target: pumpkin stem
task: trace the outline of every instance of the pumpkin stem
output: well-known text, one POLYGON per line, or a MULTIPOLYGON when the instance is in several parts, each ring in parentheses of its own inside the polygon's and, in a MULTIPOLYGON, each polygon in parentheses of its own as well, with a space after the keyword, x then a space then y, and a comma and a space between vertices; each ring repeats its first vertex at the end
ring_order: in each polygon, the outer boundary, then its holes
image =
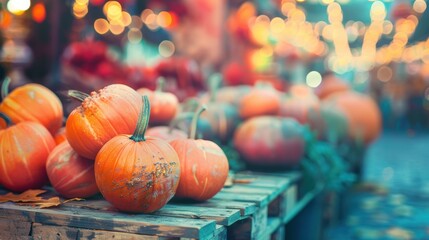
POLYGON ((8 89, 11 82, 11 79, 9 77, 5 77, 1 87, 1 98, 4 99, 5 99, 9 92, 8 89))
POLYGON ((191 123, 189 137, 191 139, 196 139, 196 135, 197 127, 198 120, 202 112, 206 110, 208 108, 204 105, 203 104, 194 114, 191 123))
POLYGON ((213 74, 209 79, 209 91, 210 97, 209 102, 215 102, 217 97, 217 93, 220 86, 222 82, 222 80, 220 74, 213 74))
POLYGON ((136 128, 133 134, 130 138, 132 140, 136 142, 145 141, 145 133, 149 122, 150 116, 150 103, 147 95, 143 95, 145 96, 142 96, 143 100, 143 103, 141 111, 138 119, 136 128))
POLYGON ((169 127, 168 133, 172 133, 173 130, 175 126, 177 126, 178 123, 183 120, 188 118, 194 114, 191 112, 185 112, 180 114, 176 117, 170 122, 169 127))
POLYGON ((12 125, 12 121, 9 116, 8 116, 4 113, 0 112, 0 118, 4 120, 6 123, 6 127, 10 126, 12 125))
POLYGON ((164 88, 165 84, 165 79, 164 77, 160 77, 157 79, 156 86, 156 90, 154 91, 158 92, 162 92, 164 88))
POLYGON ((67 94, 71 97, 80 101, 84 101, 86 99, 84 98, 90 97, 90 95, 86 93, 76 90, 68 90, 67 94))

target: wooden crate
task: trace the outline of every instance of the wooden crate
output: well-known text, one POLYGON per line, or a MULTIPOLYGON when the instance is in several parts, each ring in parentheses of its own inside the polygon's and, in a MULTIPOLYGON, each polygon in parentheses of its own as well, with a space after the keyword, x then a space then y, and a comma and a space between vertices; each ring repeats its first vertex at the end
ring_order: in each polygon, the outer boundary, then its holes
POLYGON ((209 201, 196 203, 171 202, 158 211, 152 214, 129 214, 119 212, 100 196, 83 201, 68 202, 56 208, 42 209, 26 206, 20 206, 13 203, 0 203, 0 240, 7 239, 259 239, 284 239, 284 225, 287 219, 288 212, 292 212, 297 200, 297 186, 300 175, 297 173, 272 174, 249 172, 235 173, 236 182, 230 187, 226 187, 209 201))

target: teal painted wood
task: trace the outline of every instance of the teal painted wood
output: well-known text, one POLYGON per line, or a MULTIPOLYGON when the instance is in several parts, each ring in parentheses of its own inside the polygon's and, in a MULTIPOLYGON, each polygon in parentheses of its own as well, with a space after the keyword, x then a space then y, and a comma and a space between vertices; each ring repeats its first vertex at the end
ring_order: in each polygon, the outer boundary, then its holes
MULTIPOLYGON (((211 199, 204 202, 194 203, 192 203, 192 206, 206 207, 210 208, 229 209, 236 209, 240 211, 242 217, 244 216, 248 216, 254 213, 257 209, 257 207, 255 203, 249 202, 242 202, 229 200, 217 199, 211 199)), ((186 203, 168 203, 179 206, 187 205, 186 203)))
POLYGON ((268 199, 268 195, 264 194, 246 194, 244 193, 240 194, 234 193, 220 192, 214 196, 213 199, 225 200, 234 201, 239 201, 250 202, 255 203, 258 207, 262 207, 267 206, 268 202, 269 203, 268 199))
POLYGON ((163 216, 159 216, 144 214, 130 214, 115 212, 107 212, 90 209, 75 209, 71 210, 62 208, 48 209, 38 209, 24 206, 20 206, 10 203, 1 203, 0 208, 0 214, 10 216, 12 220, 16 216, 25 218, 27 221, 51 225, 66 226, 81 228, 124 232, 171 237, 178 237, 201 238, 211 234, 216 228, 216 223, 212 220, 196 219, 178 218, 163 216))

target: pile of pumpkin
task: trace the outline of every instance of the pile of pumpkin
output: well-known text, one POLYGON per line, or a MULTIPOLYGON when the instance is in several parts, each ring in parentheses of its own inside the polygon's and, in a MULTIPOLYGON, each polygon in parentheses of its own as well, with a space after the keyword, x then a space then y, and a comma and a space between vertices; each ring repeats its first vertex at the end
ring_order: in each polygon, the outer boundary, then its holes
POLYGON ((310 129, 317 139, 331 142, 352 141, 366 145, 376 138, 380 131, 381 125, 380 113, 374 101, 368 96, 353 91, 338 78, 326 79, 316 91, 304 85, 293 85, 285 92, 278 91, 268 84, 258 83, 253 86, 242 85, 238 86, 219 87, 222 83, 219 75, 213 75, 209 82, 210 91, 180 103, 174 94, 162 91, 162 80, 155 91, 143 88, 135 90, 123 84, 112 84, 89 95, 78 91, 69 91, 69 96, 83 102, 63 121, 62 103, 52 91, 38 84, 28 84, 7 93, 7 84, 3 84, 2 93, 0 132, 0 185, 12 191, 19 192, 32 188, 39 188, 49 182, 58 193, 65 197, 87 197, 101 192, 104 198, 121 211, 136 212, 152 212, 161 208, 173 198, 202 201, 212 198, 224 186, 230 167, 224 150, 229 145, 248 166, 290 167, 299 165, 308 149, 305 129, 310 129))

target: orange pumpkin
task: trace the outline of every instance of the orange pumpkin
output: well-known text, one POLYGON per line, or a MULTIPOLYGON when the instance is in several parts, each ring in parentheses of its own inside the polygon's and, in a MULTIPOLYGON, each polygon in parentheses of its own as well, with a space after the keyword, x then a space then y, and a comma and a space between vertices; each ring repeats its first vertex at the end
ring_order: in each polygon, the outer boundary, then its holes
POLYGON ((69 142, 73 149, 80 155, 89 159, 94 159, 98 152, 105 143, 118 134, 132 134, 138 119, 139 111, 142 105, 141 100, 141 96, 134 90, 126 85, 118 84, 112 84, 102 89, 97 92, 93 92, 89 95, 76 91, 72 91, 68 94, 82 101, 82 104, 71 112, 66 122, 66 135, 69 142))
POLYGON ((225 154, 218 145, 211 141, 199 139, 195 139, 198 117, 204 109, 204 107, 195 114, 192 120, 190 135, 190 139, 178 139, 174 140, 170 143, 176 151, 180 160, 181 172, 179 184, 175 197, 181 199, 190 199, 198 201, 204 201, 210 199, 222 189, 228 176, 229 168, 228 160, 225 154))
POLYGON ((325 99, 323 104, 326 104, 330 108, 337 109, 345 114, 348 124, 348 134, 351 139, 359 143, 369 144, 375 139, 377 138, 381 131, 382 124, 380 111, 375 101, 369 96, 361 93, 349 91, 347 92, 341 92, 330 96, 329 98, 325 99))
POLYGON ((324 99, 326 98, 330 95, 335 93, 348 91, 351 90, 349 85, 343 80, 337 77, 332 73, 329 73, 324 76, 322 81, 320 85, 315 89, 315 93, 320 99, 324 99))
MULTIPOLYGON (((216 98, 216 102, 230 104, 237 107, 239 106, 242 98, 253 89, 248 85, 239 85, 237 86, 232 86, 222 87, 217 90, 215 100, 216 98)), ((210 101, 211 97, 212 96, 208 93, 204 93, 200 98, 200 102, 203 104, 207 103, 210 101)))
POLYGON ((240 125, 236 131, 234 137, 234 146, 244 160, 251 165, 258 166, 294 166, 298 164, 304 155, 305 150, 304 127, 295 120, 291 118, 286 118, 271 116, 259 116, 247 120, 240 125))
POLYGON ((150 118, 150 107, 148 97, 144 96, 144 100, 143 109, 141 113, 135 130, 133 136, 122 134, 117 136, 108 141, 97 154, 95 162, 95 172, 96 182, 100 191, 106 200, 121 211, 150 213, 162 208, 175 194, 179 182, 180 172, 180 163, 177 154, 171 146, 165 141, 158 138, 154 138, 144 135, 150 118))
POLYGON ((2 84, 2 96, 3 100, 0 105, 0 111, 6 114, 11 118, 12 122, 17 123, 25 121, 31 121, 38 122, 45 126, 51 134, 55 134, 62 125, 63 121, 63 109, 62 104, 58 97, 49 89, 39 84, 32 83, 24 85, 14 89, 11 93, 8 94, 8 89, 10 81, 8 77, 2 84))
POLYGON ((58 145, 63 142, 67 140, 65 129, 65 127, 61 127, 54 135, 54 139, 56 143, 56 145, 58 145))
POLYGON ((89 197, 98 193, 99 191, 95 181, 94 165, 94 161, 81 157, 74 151, 66 140, 61 143, 62 144, 57 145, 49 155, 46 164, 46 169, 49 180, 56 192, 65 197, 70 198, 82 198, 89 197))
POLYGON ((240 116, 242 119, 246 119, 257 116, 266 115, 274 115, 278 113, 280 105, 280 95, 278 91, 274 89, 271 85, 268 85, 263 83, 259 83, 253 87, 251 91, 242 98, 240 103, 239 110, 240 116))
POLYGON ((308 86, 298 84, 300 85, 293 85, 289 90, 289 94, 282 97, 280 106, 278 114, 280 116, 286 117, 290 117, 296 119, 299 123, 304 124, 308 123, 308 118, 309 112, 313 111, 319 108, 320 102, 318 98, 308 86))
MULTIPOLYGON (((41 188, 48 180, 45 167, 46 162, 49 154, 55 146, 55 143, 52 136, 44 126, 39 123, 25 121, 9 127, 0 131, 0 183, 7 189, 16 192, 21 192, 30 189, 34 189, 41 188)), ((10 119, 4 114, 0 112, 0 117, 6 120, 9 125, 10 119)))
POLYGON ((150 122, 154 124, 168 124, 175 116, 178 110, 179 105, 178 98, 172 93, 162 91, 163 86, 164 82, 163 78, 159 78, 157 84, 157 90, 153 91, 149 89, 145 88, 136 89, 138 90, 136 91, 142 95, 147 95, 151 103, 151 117, 150 122))

